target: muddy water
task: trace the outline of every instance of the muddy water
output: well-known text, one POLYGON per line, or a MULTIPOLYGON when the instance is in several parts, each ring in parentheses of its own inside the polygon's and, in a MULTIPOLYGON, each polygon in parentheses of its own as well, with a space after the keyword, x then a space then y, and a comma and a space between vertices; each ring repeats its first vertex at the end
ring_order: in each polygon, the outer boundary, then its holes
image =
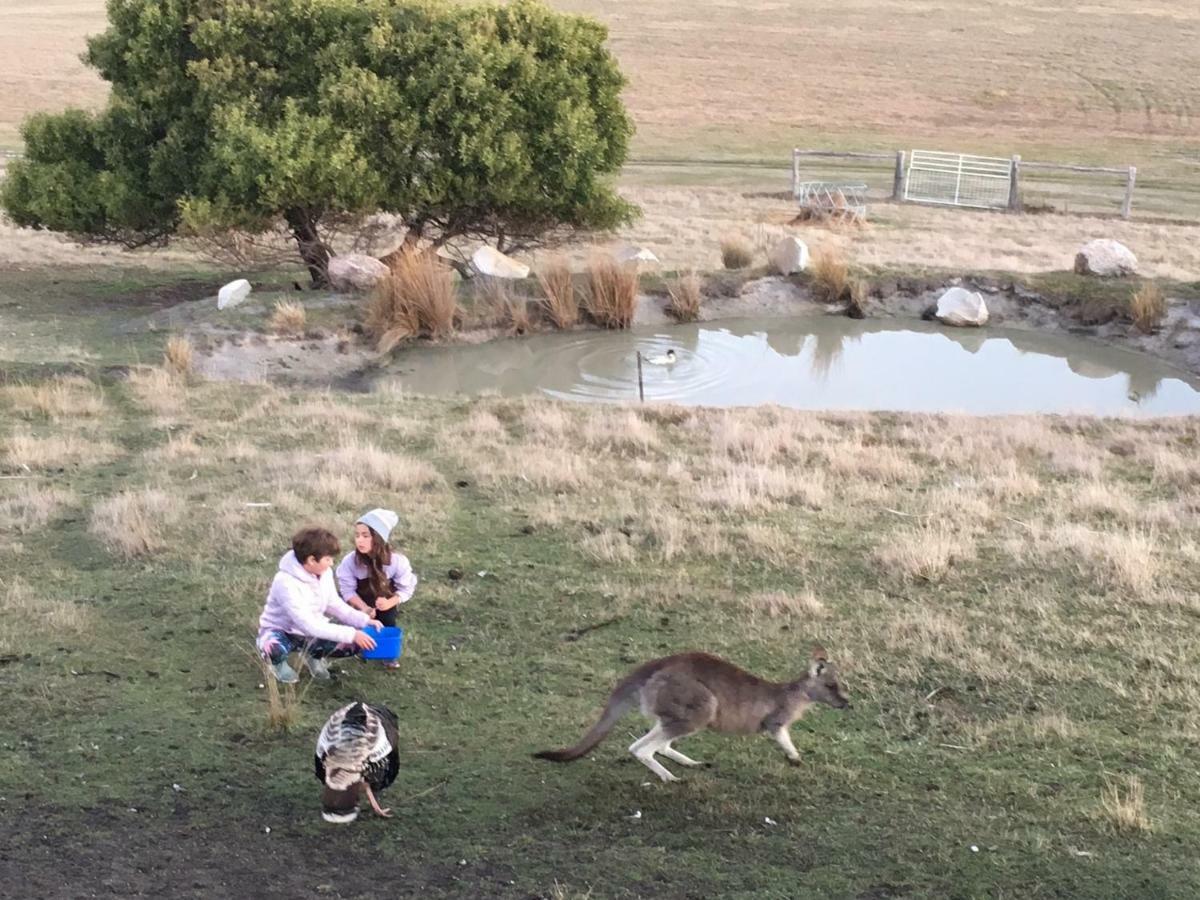
POLYGON ((855 321, 841 317, 747 320, 643 330, 543 335, 471 346, 415 347, 402 355, 387 378, 421 394, 534 393, 582 401, 637 402, 637 353, 652 359, 674 349, 677 360, 673 365, 643 364, 645 400, 720 406, 775 404, 797 408, 966 412, 977 414, 1058 412, 1065 413, 1157 415, 1200 413, 1200 381, 1150 357, 1063 334, 997 329, 953 329, 922 322, 855 321))

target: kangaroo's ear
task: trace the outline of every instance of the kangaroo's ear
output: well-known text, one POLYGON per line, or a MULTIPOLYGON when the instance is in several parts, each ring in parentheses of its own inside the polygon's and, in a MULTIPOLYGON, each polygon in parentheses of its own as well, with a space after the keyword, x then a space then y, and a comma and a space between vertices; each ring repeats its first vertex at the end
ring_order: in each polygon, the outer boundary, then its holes
POLYGON ((827 661, 828 657, 825 649, 821 645, 817 644, 813 646, 812 660, 817 661, 827 661))

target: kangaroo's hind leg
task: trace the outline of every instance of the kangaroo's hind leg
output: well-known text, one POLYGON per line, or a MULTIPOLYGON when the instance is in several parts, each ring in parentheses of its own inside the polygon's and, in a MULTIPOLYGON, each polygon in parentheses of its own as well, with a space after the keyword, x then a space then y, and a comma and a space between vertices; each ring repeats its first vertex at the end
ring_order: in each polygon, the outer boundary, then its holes
POLYGON ((654 758, 654 754, 668 744, 671 738, 667 737, 662 722, 658 721, 648 733, 630 745, 629 750, 635 757, 663 781, 668 782, 678 780, 676 776, 664 767, 654 758))
POLYGON ((685 766, 696 767, 703 765, 703 764, 687 756, 671 747, 670 741, 661 748, 660 753, 664 756, 685 766))
POLYGON ((658 753, 685 765, 698 765, 695 761, 674 750, 670 745, 675 740, 703 729, 712 721, 717 709, 717 699, 708 688, 694 679, 669 673, 653 677, 644 696, 643 711, 657 719, 655 726, 648 734, 631 745, 630 751, 665 782, 678 779, 653 758, 658 753))

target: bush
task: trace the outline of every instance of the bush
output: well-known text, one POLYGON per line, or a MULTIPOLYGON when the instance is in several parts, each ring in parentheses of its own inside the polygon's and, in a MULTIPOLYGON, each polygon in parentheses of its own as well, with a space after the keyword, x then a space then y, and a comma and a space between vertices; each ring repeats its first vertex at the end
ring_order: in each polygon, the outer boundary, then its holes
POLYGON ((754 258, 754 249, 748 239, 741 235, 729 235, 722 239, 721 244, 722 263, 726 269, 740 269, 749 267, 752 263, 754 258))
POLYGON ((809 271, 810 283, 815 297, 819 302, 836 303, 848 298, 851 292, 848 264, 840 251, 821 248, 813 256, 809 271))
POLYGON ((367 308, 365 325, 367 332, 377 341, 380 352, 388 352, 405 339, 418 336, 443 337, 452 333, 459 315, 456 291, 452 271, 430 253, 408 252, 393 260, 390 273, 377 282, 367 308))
POLYGON ((1149 281, 1132 294, 1129 305, 1129 313, 1134 325, 1139 331, 1148 334, 1156 329, 1166 314, 1166 302, 1162 290, 1155 284, 1149 281))
POLYGON ((588 291, 585 298, 585 311, 592 322, 603 327, 619 329, 629 328, 636 310, 639 280, 636 268, 629 266, 623 266, 610 256, 601 256, 593 259, 588 268, 588 291))
POLYGON ((538 272, 537 277, 544 294, 543 307, 556 328, 567 329, 572 327, 577 323, 579 316, 579 307, 571 271, 568 263, 564 257, 556 256, 549 260, 545 266, 538 272))
POLYGON ((290 335, 298 335, 304 332, 306 324, 306 309, 298 303, 293 301, 277 301, 269 321, 269 328, 277 334, 290 335))
POLYGON ((678 277, 667 285, 670 298, 667 308, 667 312, 680 322, 691 322, 698 318, 702 295, 700 277, 693 272, 678 277))

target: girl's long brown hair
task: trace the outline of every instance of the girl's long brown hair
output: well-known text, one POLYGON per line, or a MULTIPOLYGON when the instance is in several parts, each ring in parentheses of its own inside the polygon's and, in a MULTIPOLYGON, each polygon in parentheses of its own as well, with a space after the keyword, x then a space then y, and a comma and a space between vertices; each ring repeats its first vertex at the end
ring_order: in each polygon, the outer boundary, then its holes
POLYGON ((369 526, 366 526, 371 535, 372 545, 369 555, 355 549, 356 561, 368 569, 368 578, 376 598, 390 596, 392 592, 389 580, 382 569, 391 562, 391 545, 369 526))

